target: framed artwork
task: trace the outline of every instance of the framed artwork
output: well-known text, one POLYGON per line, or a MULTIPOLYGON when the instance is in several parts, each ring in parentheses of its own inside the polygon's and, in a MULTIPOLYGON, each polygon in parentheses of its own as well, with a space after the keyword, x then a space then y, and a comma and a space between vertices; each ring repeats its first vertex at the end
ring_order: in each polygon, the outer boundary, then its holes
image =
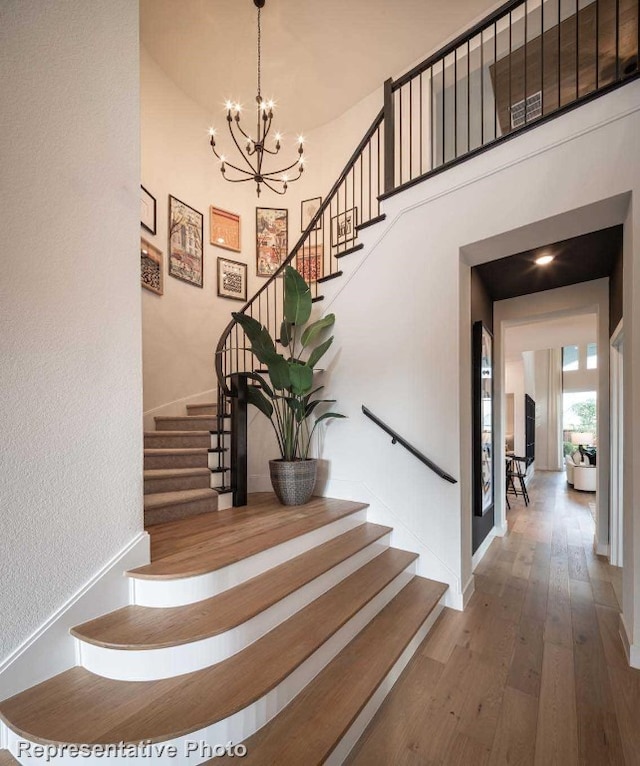
POLYGON ((217 262, 217 275, 218 289, 217 293, 219 297, 229 298, 243 301, 247 301, 247 265, 243 263, 224 258, 218 257, 217 262))
POLYGON ((241 251, 240 242, 240 215, 211 206, 210 209, 210 243, 216 246, 237 252, 241 251))
POLYGON ((324 275, 323 268, 324 266, 323 247, 322 243, 315 245, 304 245, 300 251, 296 254, 296 267, 298 271, 308 284, 315 282, 324 275))
POLYGON ((358 208, 354 207, 331 218, 331 247, 339 247, 345 245, 355 240, 356 236, 356 228, 358 224, 358 208))
POLYGON ((141 286, 159 295, 163 294, 163 261, 161 251, 141 237, 140 255, 141 259, 141 286))
MULTIPOLYGON (((312 220, 322 205, 322 197, 316 197, 301 201, 301 230, 302 232, 306 231, 312 220)), ((322 215, 312 230, 315 231, 322 229, 322 215)))
POLYGON ((493 336, 484 323, 480 321, 473 324, 473 481, 474 515, 483 516, 494 509, 494 494, 495 460, 493 415, 493 336))
POLYGON ((176 278, 199 287, 203 287, 203 215, 180 200, 170 195, 169 200, 169 274, 176 278))
POLYGON ((141 225, 152 234, 156 235, 156 200, 145 187, 141 185, 141 225))
POLYGON ((288 254, 288 213, 287 209, 262 208, 256 208, 256 259, 258 276, 269 277, 276 272, 288 254))

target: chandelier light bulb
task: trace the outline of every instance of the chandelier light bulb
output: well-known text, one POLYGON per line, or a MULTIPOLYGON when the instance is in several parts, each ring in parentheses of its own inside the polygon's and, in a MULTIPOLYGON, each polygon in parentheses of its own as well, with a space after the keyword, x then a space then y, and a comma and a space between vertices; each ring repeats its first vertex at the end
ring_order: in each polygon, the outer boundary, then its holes
POLYGON ((233 102, 232 102, 229 100, 228 99, 225 103, 225 107, 228 112, 230 112, 233 108, 233 102))

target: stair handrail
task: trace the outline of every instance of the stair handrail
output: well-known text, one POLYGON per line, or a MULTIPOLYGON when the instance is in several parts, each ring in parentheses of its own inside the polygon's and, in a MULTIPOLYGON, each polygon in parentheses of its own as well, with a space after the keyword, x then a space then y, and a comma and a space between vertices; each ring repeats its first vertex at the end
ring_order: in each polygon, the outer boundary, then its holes
POLYGON ((457 480, 441 468, 391 428, 375 415, 364 405, 362 405, 362 412, 385 432, 392 437, 392 445, 398 443, 406 449, 413 455, 441 478, 450 483, 456 484, 457 480))
MULTIPOLYGON (((358 145, 307 227, 288 255, 276 271, 248 301, 238 312, 245 314, 283 273, 286 266, 290 264, 311 234, 315 231, 317 225, 329 207, 366 147, 378 128, 383 124, 384 109, 381 109, 374 119, 371 125, 358 145)), ((221 334, 215 352, 215 368, 219 387, 225 397, 231 397, 231 390, 228 384, 229 372, 225 375, 223 367, 223 356, 226 344, 234 329, 238 327, 236 320, 232 319, 221 334)))

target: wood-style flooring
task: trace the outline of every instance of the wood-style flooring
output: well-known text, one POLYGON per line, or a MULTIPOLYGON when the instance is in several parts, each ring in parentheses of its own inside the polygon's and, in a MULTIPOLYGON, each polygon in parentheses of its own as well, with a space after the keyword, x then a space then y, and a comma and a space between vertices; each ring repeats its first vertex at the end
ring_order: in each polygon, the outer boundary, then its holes
POLYGON ((495 539, 475 573, 476 591, 464 613, 446 609, 371 723, 347 762, 353 766, 434 766, 440 764, 467 766, 510 764, 542 766, 584 764, 596 766, 640 766, 640 671, 628 668, 618 630, 622 572, 592 552, 594 522, 588 507, 595 495, 572 491, 564 481, 564 474, 538 473, 530 486, 531 504, 527 509, 519 500, 508 515, 509 535, 495 539))

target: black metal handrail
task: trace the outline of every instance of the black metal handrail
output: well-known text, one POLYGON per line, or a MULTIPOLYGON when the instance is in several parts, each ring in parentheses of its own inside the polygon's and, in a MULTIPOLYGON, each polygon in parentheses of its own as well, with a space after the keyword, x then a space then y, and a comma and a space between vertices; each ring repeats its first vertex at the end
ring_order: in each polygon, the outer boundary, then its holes
POLYGON ((450 483, 456 484, 457 480, 427 457, 387 425, 375 415, 364 405, 362 405, 362 412, 385 432, 392 437, 392 444, 399 443, 413 455, 440 477, 450 483))

